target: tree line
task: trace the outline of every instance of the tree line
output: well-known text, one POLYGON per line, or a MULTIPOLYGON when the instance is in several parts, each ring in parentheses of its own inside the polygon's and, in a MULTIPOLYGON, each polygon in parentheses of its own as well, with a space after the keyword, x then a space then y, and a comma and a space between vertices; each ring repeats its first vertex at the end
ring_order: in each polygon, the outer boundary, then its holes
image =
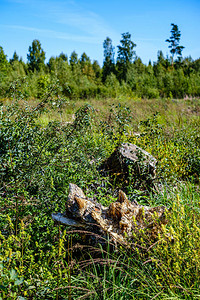
POLYGON ((34 40, 28 50, 27 59, 26 64, 18 55, 15 50, 12 58, 8 61, 7 56, 0 45, 0 97, 10 97, 13 92, 17 93, 26 98, 40 98, 47 89, 49 85, 56 82, 59 89, 58 93, 67 97, 72 98, 117 97, 121 95, 129 97, 154 98, 166 97, 171 98, 196 97, 200 97, 200 59, 194 60, 190 57, 182 58, 182 52, 184 47, 180 45, 180 41, 181 33, 176 24, 172 23, 171 36, 166 41, 169 45, 171 56, 165 57, 162 51, 158 51, 157 61, 152 63, 149 61, 148 65, 145 65, 135 52, 136 44, 132 41, 130 32, 123 33, 121 38, 120 43, 117 47, 117 57, 115 60, 115 47, 113 46, 111 38, 107 37, 103 43, 104 59, 102 68, 96 60, 92 62, 89 56, 84 52, 79 58, 77 53, 74 50, 69 57, 63 53, 56 57, 52 56, 46 64, 45 61, 45 53, 39 40, 34 40))

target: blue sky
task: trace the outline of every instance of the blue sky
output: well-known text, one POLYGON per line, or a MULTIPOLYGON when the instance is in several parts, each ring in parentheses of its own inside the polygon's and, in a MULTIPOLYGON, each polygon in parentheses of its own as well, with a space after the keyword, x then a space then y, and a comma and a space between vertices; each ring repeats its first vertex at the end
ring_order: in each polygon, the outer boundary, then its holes
POLYGON ((69 56, 75 50, 79 56, 84 52, 90 57, 92 61, 96 59, 101 65, 103 61, 103 42, 107 36, 111 38, 115 47, 115 53, 117 53, 117 45, 119 45, 122 33, 130 31, 132 40, 137 44, 136 53, 146 64, 149 60, 156 61, 157 57, 157 51, 162 50, 165 56, 169 54, 168 44, 164 41, 170 37, 171 23, 177 24, 182 35, 180 41, 180 45, 186 46, 183 52, 184 57, 191 55, 194 60, 200 57, 200 0, 132 0, 40 0, 0 0, 0 26, 1 34, 0 43, 9 59, 13 56, 14 51, 26 61, 28 49, 34 39, 39 39, 46 54, 46 63, 51 56, 55 56, 63 52, 69 56))

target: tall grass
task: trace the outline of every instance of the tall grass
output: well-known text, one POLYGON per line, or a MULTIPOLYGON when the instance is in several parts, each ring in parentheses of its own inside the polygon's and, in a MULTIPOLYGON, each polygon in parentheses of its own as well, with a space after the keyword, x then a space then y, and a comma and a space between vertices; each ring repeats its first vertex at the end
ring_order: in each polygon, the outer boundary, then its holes
POLYGON ((51 104, 58 100, 49 96, 38 103, 26 103, 21 100, 16 103, 2 105, 0 122, 1 134, 0 225, 0 299, 154 299, 200 299, 199 282, 200 233, 199 226, 200 201, 199 190, 199 148, 198 125, 199 115, 198 106, 199 100, 183 101, 155 100, 122 100, 122 104, 109 105, 110 101, 102 100, 91 102, 94 108, 89 105, 80 106, 79 110, 75 112, 81 103, 66 103, 63 109, 51 104), (126 189, 129 198, 150 206, 166 205, 169 209, 167 226, 163 228, 157 240, 153 242, 142 232, 134 237, 135 242, 131 251, 120 246, 116 247, 108 243, 106 248, 100 247, 89 247, 86 252, 83 235, 62 226, 55 226, 51 218, 51 212, 64 211, 69 182, 77 183, 91 197, 106 205, 115 200, 116 192, 119 188, 126 189), (150 193, 135 189, 134 178, 130 177, 128 183, 116 181, 99 172, 99 167, 120 142, 133 142, 153 154, 158 160, 157 177, 158 191, 150 193), (74 123, 66 123, 75 114, 74 123), (126 108, 125 103, 130 104, 131 109, 126 108))
MULTIPOLYGON (((199 193, 195 191, 196 187, 188 183, 179 183, 174 191, 170 191, 165 188, 163 194, 150 199, 151 203, 155 205, 162 203, 168 205, 171 209, 168 215, 168 225, 166 229, 163 226, 163 231, 158 240, 153 244, 144 236, 137 240, 134 248, 131 252, 119 246, 114 253, 102 250, 102 258, 95 259, 91 257, 89 265, 88 260, 81 262, 80 266, 81 280, 76 284, 87 288, 92 292, 87 294, 87 299, 199 299, 200 295, 199 284, 200 284, 199 273, 200 269, 199 258, 200 251, 199 208, 199 193), (173 242, 171 238, 173 235, 173 242)), ((74 289, 74 297, 76 300, 76 289, 74 289)), ((83 299, 85 294, 83 293, 83 299)))

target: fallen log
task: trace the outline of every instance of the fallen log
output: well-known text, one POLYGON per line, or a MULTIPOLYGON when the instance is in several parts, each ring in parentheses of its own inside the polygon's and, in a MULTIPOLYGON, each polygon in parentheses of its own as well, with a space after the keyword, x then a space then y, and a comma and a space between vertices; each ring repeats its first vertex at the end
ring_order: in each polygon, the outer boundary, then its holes
POLYGON ((133 242, 134 244, 135 235, 144 234, 150 238, 153 242, 161 231, 162 224, 167 224, 166 213, 167 210, 165 206, 150 207, 141 205, 134 201, 129 201, 125 193, 120 190, 117 201, 110 204, 109 207, 105 207, 92 199, 89 199, 77 185, 69 183, 69 193, 66 205, 66 210, 64 214, 58 213, 52 214, 52 217, 55 222, 71 227, 82 230, 86 230, 92 234, 101 238, 95 240, 95 243, 103 243, 108 240, 117 244, 121 244, 129 247, 133 242))

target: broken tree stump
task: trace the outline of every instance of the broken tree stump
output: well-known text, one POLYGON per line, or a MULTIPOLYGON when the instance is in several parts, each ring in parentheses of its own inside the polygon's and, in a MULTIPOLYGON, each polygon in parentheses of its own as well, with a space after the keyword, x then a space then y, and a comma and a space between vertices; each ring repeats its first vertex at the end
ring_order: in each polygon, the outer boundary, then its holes
POLYGON ((67 226, 77 228, 81 230, 86 230, 92 235, 100 237, 92 240, 96 243, 104 244, 106 239, 120 245, 130 246, 134 241, 134 236, 142 232, 150 239, 154 240, 161 231, 162 224, 167 224, 166 215, 167 208, 163 206, 151 207, 143 206, 134 201, 130 202, 124 192, 120 190, 117 201, 110 204, 109 207, 105 207, 99 203, 86 197, 82 190, 77 185, 69 183, 69 193, 66 205, 66 210, 64 214, 58 213, 52 214, 53 220, 59 223, 64 224, 67 226))

